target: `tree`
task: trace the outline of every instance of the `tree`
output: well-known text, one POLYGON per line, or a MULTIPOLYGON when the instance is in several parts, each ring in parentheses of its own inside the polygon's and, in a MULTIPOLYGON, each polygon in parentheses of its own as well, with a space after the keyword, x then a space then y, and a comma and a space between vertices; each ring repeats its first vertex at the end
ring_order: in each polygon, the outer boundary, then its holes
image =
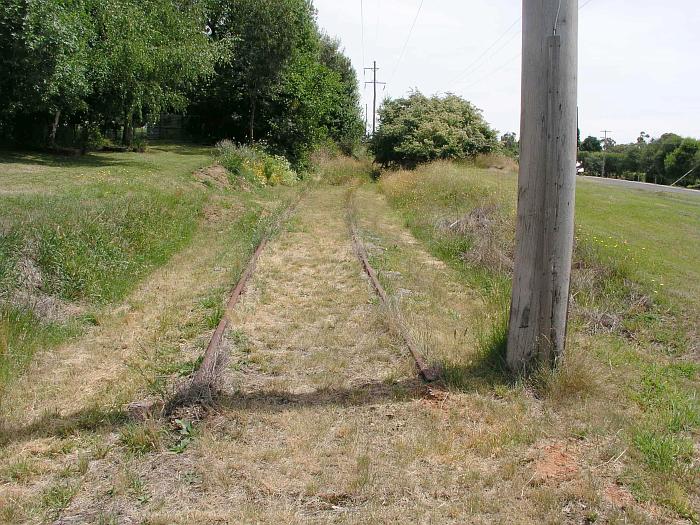
POLYGON ((350 60, 341 49, 339 40, 322 34, 320 40, 320 63, 335 77, 331 87, 332 97, 328 109, 320 118, 320 125, 327 130, 329 138, 335 141, 346 154, 350 154, 354 145, 358 143, 364 133, 364 125, 361 114, 360 99, 358 88, 357 75, 350 60))
POLYGON ((184 110, 189 102, 186 95, 193 83, 212 74, 215 62, 222 56, 223 46, 214 46, 204 32, 204 11, 199 0, 177 3, 170 0, 8 0, 0 6, 0 63, 2 70, 0 85, 3 95, 0 105, 0 130, 5 137, 19 139, 17 129, 24 125, 28 134, 41 134, 50 118, 49 143, 55 142, 59 119, 70 121, 81 129, 84 143, 88 132, 100 125, 120 121, 124 127, 124 142, 129 144, 134 121, 143 122, 147 113, 155 114, 165 110, 184 110))
MULTIPOLYGON (((687 138, 682 141, 678 147, 665 158, 664 163, 668 183, 673 183, 688 173, 692 169, 698 167, 697 161, 700 150, 700 142, 690 138, 687 138)), ((695 178, 683 180, 684 185, 690 184, 695 178)))
POLYGON ((0 103, 0 134, 8 138, 24 138, 31 140, 32 127, 37 119, 42 124, 53 116, 49 142, 54 146, 57 129, 61 115, 77 114, 85 110, 85 96, 89 93, 88 61, 89 15, 83 3, 79 1, 66 2, 57 0, 34 2, 26 0, 8 0, 0 6, 0 103))
POLYGON ((602 144, 600 140, 596 137, 592 136, 588 136, 580 145, 580 151, 591 152, 597 152, 602 151, 602 144))
POLYGON ((191 111, 201 117, 200 136, 212 140, 230 138, 237 141, 263 141, 272 152, 286 155, 297 168, 304 168, 314 145, 328 139, 343 145, 346 151, 361 138, 362 124, 356 75, 348 58, 344 56, 337 41, 321 34, 317 27, 313 8, 308 0, 209 0, 208 15, 213 40, 228 38, 236 42, 232 60, 217 67, 215 76, 209 81, 201 84, 193 95, 194 105, 191 111))
POLYGON ((209 0, 207 11, 213 40, 229 39, 235 42, 235 53, 231 61, 218 67, 212 82, 203 84, 197 96, 197 111, 205 120, 213 135, 218 138, 247 136, 248 142, 253 142, 258 135, 266 136, 267 106, 278 86, 284 70, 298 52, 312 52, 316 42, 313 8, 307 0, 209 0))
POLYGON ((518 158, 519 154, 520 145, 514 132, 509 132, 502 135, 500 141, 500 145, 503 152, 507 155, 516 159, 518 158))
POLYGON ((472 158, 479 154, 493 152, 497 147, 497 135, 483 118, 480 110, 467 101, 455 95, 427 97, 416 91, 408 97, 385 101, 379 110, 380 126, 372 140, 371 147, 377 161, 384 165, 394 164, 411 167, 421 163, 439 159, 457 159, 472 158))
POLYGON ((650 138, 650 135, 644 131, 641 131, 639 136, 637 139, 637 146, 638 144, 641 148, 642 147, 647 144, 650 138))
POLYGON ((104 121, 122 119, 124 132, 123 143, 130 145, 134 123, 143 123, 147 112, 156 115, 164 111, 184 110, 189 102, 187 95, 197 81, 210 77, 214 72, 214 66, 226 53, 226 41, 216 46, 210 42, 204 31, 205 20, 204 11, 198 2, 186 2, 179 5, 169 0, 94 0, 91 11, 95 27, 95 43, 91 50, 91 66, 94 85, 91 106, 94 118, 99 114, 104 121))

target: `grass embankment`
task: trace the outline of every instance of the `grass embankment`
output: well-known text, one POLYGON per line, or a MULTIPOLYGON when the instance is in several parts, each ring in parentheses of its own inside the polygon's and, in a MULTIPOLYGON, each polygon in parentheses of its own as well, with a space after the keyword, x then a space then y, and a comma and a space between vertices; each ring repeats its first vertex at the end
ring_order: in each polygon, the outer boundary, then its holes
MULTIPOLYGON (((32 247, 44 241, 43 232, 59 232, 48 236, 55 251, 81 257, 82 265, 70 275, 70 257, 55 259, 61 263, 44 269, 34 251, 20 252, 39 279, 33 288, 20 279, 7 280, 3 292, 3 357, 5 387, 0 398, 0 523, 52 522, 78 492, 90 462, 103 460, 115 445, 114 436, 130 451, 119 458, 128 464, 157 444, 180 449, 187 447, 188 423, 174 433, 167 425, 129 423, 124 405, 146 397, 164 400, 198 367, 212 330, 223 316, 225 297, 239 277, 260 237, 271 230, 277 217, 297 192, 288 188, 255 188, 230 176, 220 166, 194 171, 213 162, 209 149, 172 147, 154 149, 146 154, 92 155, 82 159, 55 159, 47 156, 7 155, 3 167, 3 197, 35 203, 34 212, 21 217, 3 217, 4 224, 32 247), (44 284, 53 270, 61 287, 48 289, 44 284), (60 213, 52 213, 51 202, 61 202, 60 213), (25 367, 34 353, 32 367, 25 367)), ((125 490, 139 489, 128 481, 125 490)), ((16 249, 5 255, 17 257, 16 249)))
POLYGON ((559 428, 547 430, 590 442, 604 437, 610 447, 620 435, 619 460, 625 467, 615 479, 641 502, 652 501, 665 506, 681 516, 697 520, 697 445, 700 428, 700 408, 698 404, 697 325, 700 309, 700 267, 700 201, 677 194, 653 194, 607 187, 583 180, 578 188, 575 266, 572 287, 572 318, 568 355, 556 373, 540 373, 528 381, 508 382, 499 369, 499 355, 504 349, 512 263, 516 189, 516 174, 437 162, 412 172, 402 171, 383 175, 380 187, 416 237, 481 293, 492 321, 479 335, 478 355, 453 355, 442 361, 448 384, 457 389, 474 388, 475 382, 501 393, 504 383, 523 395, 531 391, 546 401, 559 428))
MULTIPOLYGON (((140 280, 189 243, 211 199, 224 193, 229 182, 223 170, 213 176, 193 175, 194 170, 212 164, 211 149, 191 146, 161 146, 152 148, 146 153, 97 153, 78 158, 66 158, 40 154, 0 153, 0 359, 0 389, 21 371, 38 349, 55 345, 91 325, 99 323, 100 309, 124 298, 140 280)), ((260 209, 252 205, 248 215, 238 218, 240 230, 252 237, 260 209)))

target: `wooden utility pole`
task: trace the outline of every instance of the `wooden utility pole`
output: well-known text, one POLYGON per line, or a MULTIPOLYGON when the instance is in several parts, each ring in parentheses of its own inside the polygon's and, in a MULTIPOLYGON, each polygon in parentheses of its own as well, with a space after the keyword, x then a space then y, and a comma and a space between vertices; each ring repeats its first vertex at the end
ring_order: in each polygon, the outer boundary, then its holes
POLYGON ((604 134, 602 149, 603 149, 603 158, 602 175, 603 179, 606 175, 606 164, 607 156, 606 154, 608 142, 608 133, 612 133, 612 131, 610 130, 603 130, 600 132, 604 134))
POLYGON ((515 262, 508 339, 507 362, 512 371, 524 371, 541 362, 553 363, 556 357, 562 354, 565 346, 573 243, 577 136, 577 84, 578 0, 523 0, 523 39, 521 144, 515 262))
POLYGON ((369 70, 373 71, 373 80, 371 81, 365 82, 365 84, 373 84, 373 107, 372 130, 372 135, 374 135, 376 130, 376 115, 377 89, 377 85, 385 85, 386 83, 377 81, 377 72, 378 70, 376 61, 373 61, 373 68, 364 68, 365 70, 369 70))

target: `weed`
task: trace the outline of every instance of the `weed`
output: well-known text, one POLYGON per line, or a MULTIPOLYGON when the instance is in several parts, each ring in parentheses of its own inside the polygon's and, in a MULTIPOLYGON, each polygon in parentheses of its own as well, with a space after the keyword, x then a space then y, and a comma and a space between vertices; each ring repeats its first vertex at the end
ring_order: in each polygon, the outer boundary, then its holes
POLYGON ((42 508, 52 517, 57 516, 60 511, 66 508, 78 490, 78 485, 67 482, 63 482, 52 486, 47 489, 42 493, 41 504, 42 508))
POLYGON ((38 473, 38 469, 34 463, 26 459, 19 459, 3 467, 0 471, 0 480, 8 482, 20 483, 24 483, 31 479, 34 475, 38 473))
POLYGON ((150 420, 140 424, 131 423, 126 425, 120 432, 120 441, 129 451, 135 454, 140 455, 159 450, 162 444, 162 429, 154 422, 150 420))
POLYGON ((634 435, 633 440, 634 444, 643 456, 645 462, 653 471, 669 473, 682 468, 692 460, 693 454, 693 442, 689 439, 647 430, 637 430, 634 435))
POLYGON ((174 423, 177 427, 178 441, 168 449, 171 451, 179 454, 185 451, 195 438, 195 430, 191 421, 179 419, 175 419, 174 423))

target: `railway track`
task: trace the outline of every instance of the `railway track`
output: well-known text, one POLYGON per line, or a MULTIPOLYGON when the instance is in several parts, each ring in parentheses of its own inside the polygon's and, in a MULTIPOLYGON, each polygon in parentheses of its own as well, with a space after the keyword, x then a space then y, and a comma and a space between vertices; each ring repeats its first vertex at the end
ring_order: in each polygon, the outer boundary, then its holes
POLYGON ((425 381, 432 382, 439 379, 439 373, 437 369, 429 365, 421 354, 415 341, 405 326, 393 312, 394 306, 382 285, 375 270, 370 263, 367 251, 357 229, 353 200, 354 196, 354 187, 348 191, 347 201, 348 223, 354 249, 357 256, 375 292, 386 309, 388 315, 392 317, 392 324, 403 340, 415 362, 418 372, 425 381))
MULTIPOLYGON (((263 237, 249 260, 243 273, 228 297, 224 313, 209 341, 200 366, 187 384, 176 392, 163 407, 146 406, 141 402, 132 404, 129 410, 148 412, 160 411, 164 416, 172 415, 179 407, 198 404, 207 405, 212 403, 216 387, 226 358, 222 350, 222 343, 225 334, 231 323, 230 312, 236 307, 245 291, 246 286, 253 275, 260 257, 267 246, 273 234, 295 212, 301 197, 282 213, 272 227, 263 237)), ((394 311, 395 306, 379 280, 377 273, 370 263, 366 248, 358 232, 353 205, 354 187, 348 191, 347 202, 347 212, 349 232, 355 253, 375 292, 385 308, 393 329, 402 338, 414 361, 419 375, 427 382, 433 382, 439 379, 439 371, 429 365, 421 353, 414 339, 394 311)))
POLYGON ((235 308, 244 292, 247 284, 254 273, 259 259, 273 235, 293 214, 303 196, 303 193, 296 201, 284 210, 264 235, 249 260, 240 278, 228 297, 223 315, 210 339, 202 358, 202 362, 187 385, 176 393, 165 405, 163 411, 164 415, 170 415, 180 406, 197 403, 211 404, 214 392, 221 373, 222 365, 225 361, 221 344, 225 334, 231 323, 230 312, 235 308))

